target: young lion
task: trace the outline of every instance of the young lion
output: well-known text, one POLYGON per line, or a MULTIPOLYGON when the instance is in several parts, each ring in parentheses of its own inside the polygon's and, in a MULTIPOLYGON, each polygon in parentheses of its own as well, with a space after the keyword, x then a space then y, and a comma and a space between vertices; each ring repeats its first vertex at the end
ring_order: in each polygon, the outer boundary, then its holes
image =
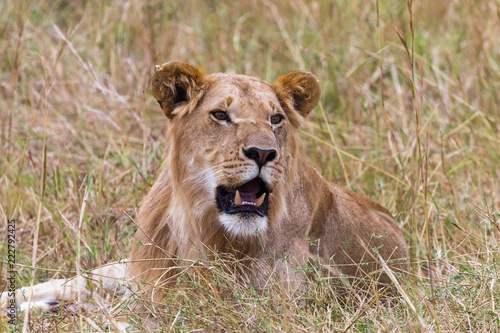
MULTIPOLYGON (((201 69, 182 62, 170 62, 157 67, 152 79, 152 91, 169 121, 164 159, 159 176, 140 208, 134 249, 128 264, 115 264, 116 269, 98 270, 93 273, 105 289, 115 289, 118 283, 101 276, 127 277, 127 281, 145 281, 152 286, 169 282, 180 259, 195 259, 208 253, 218 253, 250 258, 275 265, 284 278, 291 279, 286 274, 291 261, 282 258, 293 258, 293 264, 306 265, 309 259, 316 259, 329 267, 334 276, 355 279, 371 273, 381 285, 392 282, 390 270, 408 271, 408 251, 403 235, 394 223, 389 210, 347 189, 325 181, 312 167, 300 152, 299 128, 307 116, 317 105, 321 91, 317 78, 310 73, 300 71, 281 76, 271 84, 252 77, 230 73, 204 74, 201 69)), ((73 301, 78 293, 88 295, 84 277, 72 281, 56 280, 34 287, 32 301, 38 305, 58 301, 73 301)), ((21 289, 18 293, 18 302, 24 302, 21 289)), ((253 273, 258 281, 260 273, 253 273)))

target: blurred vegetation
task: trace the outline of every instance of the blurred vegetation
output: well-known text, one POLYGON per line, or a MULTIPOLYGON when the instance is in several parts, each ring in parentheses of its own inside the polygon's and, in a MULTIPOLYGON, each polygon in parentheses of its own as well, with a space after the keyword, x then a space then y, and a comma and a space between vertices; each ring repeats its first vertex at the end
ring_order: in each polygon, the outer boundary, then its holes
MULTIPOLYGON (((330 287, 313 280, 295 294, 284 294, 278 285, 261 294, 236 283, 215 264, 211 278, 192 277, 191 288, 173 289, 157 319, 167 330, 256 331, 496 331, 500 327, 498 251, 500 224, 500 107, 500 4, 495 0, 351 1, 258 0, 244 1, 150 1, 128 0, 102 1, 5 1, 0 2, 0 189, 1 243, 7 242, 7 219, 16 219, 18 285, 29 285, 34 257, 36 266, 35 282, 74 275, 77 262, 87 269, 128 256, 138 205, 156 177, 164 147, 162 137, 168 123, 150 93, 149 82, 154 65, 177 59, 202 67, 206 72, 233 71, 273 81, 277 76, 298 69, 309 70, 319 78, 323 89, 321 104, 303 129, 304 151, 324 177, 367 196, 392 211, 410 246, 412 271, 404 287, 410 298, 371 303, 370 296, 340 299, 330 287), (90 195, 80 221, 85 191, 90 195)), ((94 331, 89 319, 105 330, 105 319, 89 315, 83 323, 71 315, 62 320, 44 315, 30 317, 31 330, 94 331)), ((121 315, 138 331, 147 331, 140 319, 122 309, 121 315)), ((6 245, 1 245, 0 254, 6 259, 6 245)))

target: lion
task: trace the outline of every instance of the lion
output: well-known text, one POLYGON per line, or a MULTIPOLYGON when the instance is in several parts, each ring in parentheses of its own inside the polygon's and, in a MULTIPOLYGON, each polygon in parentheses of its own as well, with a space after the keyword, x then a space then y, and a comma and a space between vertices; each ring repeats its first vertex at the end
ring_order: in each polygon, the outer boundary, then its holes
MULTIPOLYGON (((165 152, 159 176, 140 206, 131 260, 117 265, 117 273, 99 270, 94 272, 100 284, 105 285, 101 277, 106 275, 153 286, 169 284, 180 259, 194 259, 215 253, 229 254, 238 258, 249 258, 262 262, 275 263, 284 275, 291 262, 281 258, 294 258, 295 263, 306 265, 313 259, 327 265, 334 276, 352 279, 372 275, 382 287, 394 279, 386 270, 408 272, 408 249, 402 233, 387 209, 356 193, 327 181, 313 168, 301 152, 299 129, 320 99, 321 91, 318 79, 309 72, 297 71, 278 77, 274 83, 268 83, 254 77, 229 73, 206 74, 199 68, 184 62, 169 62, 157 67, 152 79, 152 92, 169 122, 165 142, 165 152)), ((46 304, 76 297, 75 286, 85 284, 84 275, 73 281, 55 280, 33 290, 32 302, 46 304), (68 290, 58 294, 51 289, 63 287, 68 290)), ((104 287, 112 290, 119 284, 114 282, 104 287)))

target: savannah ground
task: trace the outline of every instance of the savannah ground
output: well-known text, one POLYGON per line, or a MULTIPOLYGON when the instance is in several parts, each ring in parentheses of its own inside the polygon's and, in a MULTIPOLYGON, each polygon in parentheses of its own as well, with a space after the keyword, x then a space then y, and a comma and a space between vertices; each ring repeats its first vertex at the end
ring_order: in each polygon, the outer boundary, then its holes
MULTIPOLYGON (((313 165, 329 180, 345 186, 387 207, 394 214, 411 250, 411 272, 390 300, 381 303, 370 293, 340 297, 314 267, 310 267, 309 281, 297 292, 289 292, 277 279, 260 291, 239 282, 224 268, 224 261, 209 263, 210 269, 199 274, 181 274, 163 304, 145 303, 166 331, 305 331, 488 332, 500 330, 499 232, 500 227, 500 4, 494 0, 352 1, 139 1, 0 1, 0 252, 6 289, 8 219, 16 220, 16 286, 69 276, 128 256, 139 203, 156 178, 164 148, 162 138, 168 122, 151 94, 149 84, 154 65, 175 59, 189 62, 209 72, 232 71, 272 80, 297 68, 313 72, 324 87, 321 103, 302 130, 303 148, 313 165)), ((16 329, 35 331, 106 331, 116 328, 116 322, 128 322, 132 331, 150 331, 139 315, 116 299, 107 312, 97 311, 74 315, 69 310, 58 315, 18 313, 16 329)), ((2 318, 3 330, 14 329, 2 318)))

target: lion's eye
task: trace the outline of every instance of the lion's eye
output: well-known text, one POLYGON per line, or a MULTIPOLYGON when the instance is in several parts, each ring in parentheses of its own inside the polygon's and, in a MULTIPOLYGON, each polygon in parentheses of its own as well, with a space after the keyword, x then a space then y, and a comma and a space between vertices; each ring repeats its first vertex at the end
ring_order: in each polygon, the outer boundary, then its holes
POLYGON ((277 115, 273 115, 270 120, 272 124, 276 125, 277 124, 281 123, 284 118, 281 114, 275 114, 277 115))
POLYGON ((229 116, 226 112, 219 110, 211 112, 211 114, 215 119, 223 121, 230 121, 230 117, 229 116))

